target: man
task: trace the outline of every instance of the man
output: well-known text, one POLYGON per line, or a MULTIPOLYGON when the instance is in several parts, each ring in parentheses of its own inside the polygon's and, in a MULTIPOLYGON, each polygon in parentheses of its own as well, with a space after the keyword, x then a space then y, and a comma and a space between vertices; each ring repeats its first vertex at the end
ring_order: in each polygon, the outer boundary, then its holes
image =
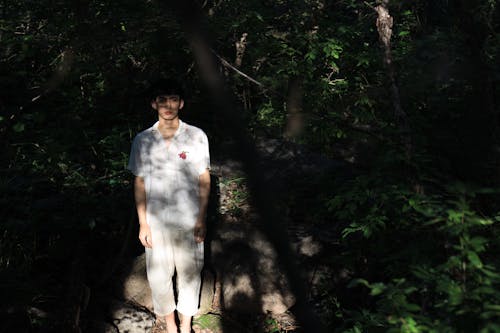
POLYGON ((201 281, 200 275, 203 264, 203 243, 206 233, 206 226, 205 222, 210 186, 208 138, 201 129, 182 122, 179 118, 179 111, 184 107, 184 96, 180 85, 174 81, 162 79, 151 87, 150 105, 158 113, 158 121, 150 128, 138 134, 133 141, 128 168, 135 175, 134 188, 135 201, 140 225, 139 238, 146 251, 146 262, 147 276, 151 289, 156 320, 152 330, 153 333, 177 333, 177 328, 174 311, 178 311, 181 333, 191 333, 191 319, 198 309, 201 281), (178 303, 175 303, 172 279, 175 270, 177 274, 178 303))

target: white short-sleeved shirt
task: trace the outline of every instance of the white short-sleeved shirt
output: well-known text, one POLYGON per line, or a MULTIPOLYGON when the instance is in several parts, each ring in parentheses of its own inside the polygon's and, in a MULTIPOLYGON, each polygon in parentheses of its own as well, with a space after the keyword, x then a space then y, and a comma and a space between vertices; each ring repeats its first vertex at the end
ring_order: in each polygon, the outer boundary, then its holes
POLYGON ((194 227, 199 211, 199 176, 210 167, 209 148, 207 136, 201 129, 179 121, 179 126, 168 147, 158 129, 159 122, 155 123, 152 127, 139 133, 133 141, 128 168, 134 175, 144 178, 146 195, 146 219, 148 224, 153 227, 177 227, 189 229, 194 227))

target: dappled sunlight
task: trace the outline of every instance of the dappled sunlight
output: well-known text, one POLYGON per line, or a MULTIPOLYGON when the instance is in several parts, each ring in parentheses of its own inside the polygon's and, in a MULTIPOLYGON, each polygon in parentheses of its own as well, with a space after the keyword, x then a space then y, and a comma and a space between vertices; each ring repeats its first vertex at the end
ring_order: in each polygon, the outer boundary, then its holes
POLYGON ((494 0, 456 1, 235 1, 39 1, 3 1, 0 7, 0 137, 2 141, 0 176, 0 292, 5 300, 0 306, 0 332, 145 333, 154 322, 153 303, 162 303, 165 311, 189 308, 175 288, 183 285, 195 295, 201 269, 201 293, 193 297, 199 304, 195 333, 376 332, 500 332, 500 261, 500 166, 500 4, 494 0), (205 243, 192 244, 193 222, 200 242, 204 230, 203 219, 208 175, 206 163, 200 173, 193 144, 200 138, 189 136, 169 147, 164 143, 174 137, 176 126, 161 126, 163 139, 154 134, 143 140, 134 180, 126 169, 132 139, 161 116, 163 120, 176 115, 203 130, 215 158, 205 243), (162 76, 180 81, 186 97, 162 93, 150 100, 149 84, 162 76), (197 266, 178 270, 163 265, 163 256, 183 261, 188 256, 197 266), (151 281, 172 290, 153 298, 147 277, 147 261, 151 281), (169 250, 144 253, 151 242, 156 247, 169 243, 169 250), (173 293, 179 304, 164 303, 173 293))
MULTIPOLYGON (((209 228, 207 242, 209 256, 205 260, 205 270, 202 274, 204 283, 200 297, 200 310, 194 322, 207 320, 212 323, 213 316, 209 313, 260 315, 271 313, 276 315, 285 313, 296 301, 289 289, 284 274, 280 268, 275 250, 262 232, 258 230, 256 217, 253 206, 249 205, 248 198, 239 199, 235 197, 237 189, 231 186, 219 186, 223 184, 230 184, 235 173, 227 174, 221 179, 212 182, 220 185, 212 190, 210 207, 217 207, 220 203, 233 206, 232 210, 220 209, 211 212, 208 218, 209 228), (232 215, 234 211, 239 211, 239 207, 246 207, 246 214, 236 218, 232 215), (216 276, 212 278, 212 269, 216 276), (220 284, 220 289, 215 288, 220 284)), ((152 302, 145 271, 145 255, 137 258, 134 265, 137 269, 132 270, 131 275, 124 281, 124 294, 129 295, 128 299, 138 302, 151 310, 152 302), (137 291, 134 296, 128 289, 137 291)), ((216 321, 217 330, 212 332, 222 332, 224 326, 229 333, 235 330, 234 323, 216 321)), ((152 275, 163 276, 161 265, 151 271, 152 275)), ((173 242, 175 251, 182 257, 183 249, 176 245, 177 241, 174 237, 173 242)), ((214 172, 224 170, 216 164, 214 172)), ((206 323, 199 327, 206 327, 210 324, 206 323)), ((156 239, 152 239, 154 247, 156 239)), ((238 187, 243 186, 240 182, 238 187)))
POLYGON ((189 228, 193 226, 199 211, 199 195, 198 191, 199 171, 199 164, 206 161, 198 160, 203 154, 196 145, 199 141, 189 141, 198 139, 190 134, 190 129, 185 129, 181 122, 178 135, 183 141, 174 143, 168 148, 162 137, 154 127, 148 130, 152 134, 141 136, 141 149, 137 153, 137 157, 133 162, 132 167, 139 169, 144 179, 147 202, 147 221, 151 228, 163 228, 165 221, 174 228, 189 228))

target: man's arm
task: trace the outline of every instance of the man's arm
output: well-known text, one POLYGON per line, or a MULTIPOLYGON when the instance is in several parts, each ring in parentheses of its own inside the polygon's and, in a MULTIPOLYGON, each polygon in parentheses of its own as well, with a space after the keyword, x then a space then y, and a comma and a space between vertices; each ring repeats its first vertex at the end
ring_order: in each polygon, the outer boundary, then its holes
POLYGON ((195 226, 194 231, 195 241, 199 243, 204 241, 206 234, 206 216, 207 212, 208 202, 210 191, 210 174, 207 168, 199 177, 199 194, 200 198, 199 209, 199 214, 195 226))
POLYGON ((146 193, 145 189, 144 178, 136 176, 134 182, 134 194, 137 212, 139 220, 140 227, 139 234, 139 238, 143 246, 150 248, 152 247, 152 242, 151 231, 147 223, 146 218, 146 193))

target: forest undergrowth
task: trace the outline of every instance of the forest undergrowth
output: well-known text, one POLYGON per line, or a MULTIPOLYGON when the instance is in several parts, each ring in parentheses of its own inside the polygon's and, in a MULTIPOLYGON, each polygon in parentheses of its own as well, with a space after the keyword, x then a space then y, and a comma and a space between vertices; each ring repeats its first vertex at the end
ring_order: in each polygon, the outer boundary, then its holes
MULTIPOLYGON (((309 299, 327 332, 484 333, 500 331, 500 195, 500 107, 500 17, 498 1, 484 0, 462 1, 370 1, 338 0, 248 1, 227 0, 196 2, 215 67, 226 87, 227 101, 245 123, 245 134, 255 142, 264 137, 302 147, 339 167, 291 179, 280 194, 277 206, 290 223, 319 231, 317 238, 324 249, 318 262, 328 269, 309 299)), ((205 129, 210 141, 212 154, 216 156, 230 140, 227 120, 220 112, 197 63, 193 43, 174 9, 159 1, 82 1, 75 5, 66 1, 4 1, 0 5, 0 161, 0 292, 5 301, 0 304, 0 332, 78 332, 91 326, 95 296, 108 291, 118 264, 126 268, 142 249, 137 241, 131 179, 126 168, 132 137, 156 121, 144 97, 149 83, 162 76, 180 78, 188 92, 181 119, 205 129)), ((236 192, 223 211, 240 219, 245 210, 240 205, 252 196, 238 179, 231 180, 236 192)), ((268 332, 287 331, 273 317, 260 316, 257 330, 268 332)), ((308 163, 308 159, 294 163, 299 168, 308 163)))

